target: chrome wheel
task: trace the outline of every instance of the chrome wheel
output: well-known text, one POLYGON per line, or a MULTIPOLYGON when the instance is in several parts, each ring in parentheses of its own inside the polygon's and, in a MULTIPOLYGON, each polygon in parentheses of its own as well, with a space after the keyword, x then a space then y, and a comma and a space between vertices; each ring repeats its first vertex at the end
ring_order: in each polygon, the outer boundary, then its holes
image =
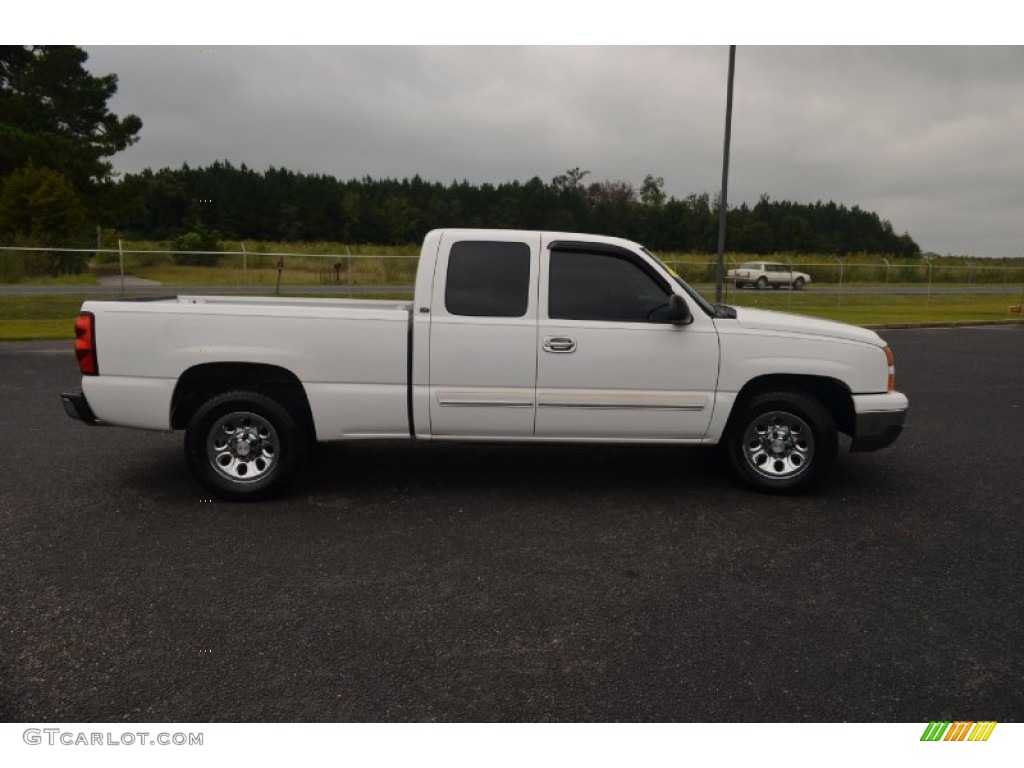
POLYGON ((813 433, 807 421, 791 413, 777 410, 761 414, 748 424, 743 436, 743 455, 750 468, 761 477, 771 480, 784 480, 799 476, 810 468, 814 455, 815 445, 813 433))
POLYGON ((221 476, 233 482, 253 482, 262 479, 272 471, 278 460, 280 443, 277 432, 270 422, 258 414, 246 411, 238 411, 223 415, 214 422, 208 433, 206 443, 206 454, 212 468, 221 476))

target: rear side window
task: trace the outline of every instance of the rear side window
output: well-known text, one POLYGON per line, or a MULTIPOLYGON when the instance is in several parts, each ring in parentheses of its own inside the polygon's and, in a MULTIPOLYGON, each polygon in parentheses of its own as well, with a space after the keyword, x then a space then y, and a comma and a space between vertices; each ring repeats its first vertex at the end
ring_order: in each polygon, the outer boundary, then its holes
POLYGON ((568 251, 552 251, 549 278, 549 318, 554 319, 587 320, 622 322, 668 322, 668 290, 639 266, 628 259, 611 254, 568 251))
POLYGON ((523 317, 527 312, 530 276, 530 250, 526 243, 461 241, 452 245, 449 258, 445 297, 445 305, 448 312, 454 315, 485 317, 523 317))

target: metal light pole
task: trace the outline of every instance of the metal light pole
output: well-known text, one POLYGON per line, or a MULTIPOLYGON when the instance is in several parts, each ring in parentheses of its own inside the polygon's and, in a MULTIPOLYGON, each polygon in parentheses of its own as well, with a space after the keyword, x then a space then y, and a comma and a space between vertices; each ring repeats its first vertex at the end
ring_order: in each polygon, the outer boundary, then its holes
POLYGON ((729 61, 726 116, 724 146, 722 179, 719 215, 719 226, 715 298, 715 303, 721 303, 724 279, 724 258, 727 215, 727 195, 729 160, 730 151, 734 72, 735 66, 735 53, 736 45, 731 45, 729 52, 729 61))

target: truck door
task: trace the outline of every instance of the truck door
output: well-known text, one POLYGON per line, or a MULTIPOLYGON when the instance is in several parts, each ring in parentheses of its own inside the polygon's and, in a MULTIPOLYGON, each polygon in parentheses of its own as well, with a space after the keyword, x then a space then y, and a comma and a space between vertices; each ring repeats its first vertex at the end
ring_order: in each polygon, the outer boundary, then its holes
POLYGON ((718 338, 711 318, 691 302, 693 323, 676 327, 667 322, 668 296, 673 290, 667 278, 645 258, 619 246, 563 242, 542 247, 539 320, 536 436, 540 438, 650 440, 703 438, 710 421, 718 373, 718 338))
POLYGON ((509 438, 533 436, 537 363, 536 343, 540 233, 487 233, 486 239, 473 239, 472 233, 454 233, 442 235, 432 289, 430 332, 430 431, 434 436, 509 438))

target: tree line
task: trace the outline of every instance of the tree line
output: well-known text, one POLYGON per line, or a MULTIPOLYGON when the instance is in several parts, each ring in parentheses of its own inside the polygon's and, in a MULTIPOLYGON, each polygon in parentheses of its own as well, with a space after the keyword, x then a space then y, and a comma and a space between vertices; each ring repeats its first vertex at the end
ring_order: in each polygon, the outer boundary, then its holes
MULTIPOLYGON (((430 229, 441 227, 537 229, 590 232, 631 238, 658 250, 712 252, 717 248, 718 202, 705 192, 681 198, 666 195, 663 178, 649 175, 637 186, 625 181, 591 181, 589 172, 574 167, 546 182, 540 178, 498 183, 442 182, 413 178, 351 179, 275 168, 259 171, 223 160, 204 167, 152 170, 117 177, 108 158, 138 141, 143 121, 133 114, 120 117, 109 112, 107 103, 117 90, 117 75, 94 76, 85 69, 86 52, 75 46, 0 46, 0 239, 8 244, 43 246, 73 245, 93 240, 97 225, 137 239, 211 243, 219 239, 286 241, 330 241, 386 245, 415 243, 430 229)), ((728 210, 727 248, 732 252, 849 253, 916 255, 920 250, 908 233, 897 234, 890 222, 869 211, 832 202, 802 203, 771 200, 766 194, 753 206, 742 204, 728 210)), ((63 272, 84 269, 82 257, 53 254, 29 257, 28 272, 63 272)))
MULTIPOLYGON (((707 252, 716 251, 718 226, 717 202, 706 193, 680 198, 665 195, 663 178, 648 175, 638 189, 626 181, 585 182, 586 172, 574 168, 546 182, 539 178, 495 184, 454 181, 447 184, 420 178, 341 180, 329 175, 300 173, 276 168, 259 171, 225 161, 198 168, 166 169, 127 175, 109 188, 105 224, 145 239, 167 239, 188 230, 216 231, 226 238, 283 241, 324 240, 387 245, 417 242, 433 227, 467 227, 582 231, 626 237, 660 250, 707 252)), ((743 204, 728 211, 728 249, 750 253, 838 253, 859 252, 914 256, 920 250, 909 234, 897 234, 891 223, 868 211, 828 201, 806 204, 762 198, 754 206, 743 204)))

